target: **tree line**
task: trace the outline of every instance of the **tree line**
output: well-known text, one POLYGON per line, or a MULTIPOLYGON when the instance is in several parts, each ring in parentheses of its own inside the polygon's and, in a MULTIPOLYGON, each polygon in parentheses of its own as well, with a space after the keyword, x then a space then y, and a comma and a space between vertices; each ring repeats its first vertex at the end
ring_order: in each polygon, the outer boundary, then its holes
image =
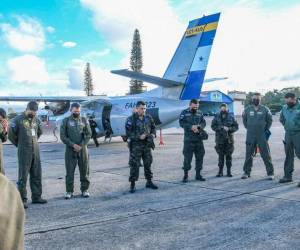
MULTIPOLYGON (((286 93, 290 92, 295 93, 295 94, 299 99, 300 95, 300 87, 290 87, 288 88, 284 88, 280 90, 275 89, 267 92, 263 95, 262 100, 262 104, 267 106, 271 111, 274 114, 278 112, 280 112, 282 107, 285 103, 284 97, 286 93)), ((245 106, 246 106, 250 105, 251 101, 251 98, 254 93, 255 92, 249 92, 246 97, 245 106)))

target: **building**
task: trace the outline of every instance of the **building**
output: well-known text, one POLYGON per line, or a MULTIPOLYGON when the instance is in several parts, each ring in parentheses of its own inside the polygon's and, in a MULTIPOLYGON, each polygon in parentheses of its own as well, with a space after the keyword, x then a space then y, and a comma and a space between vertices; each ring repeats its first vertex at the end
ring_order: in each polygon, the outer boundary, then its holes
POLYGON ((219 110, 220 106, 223 102, 227 104, 229 108, 229 112, 233 112, 234 113, 233 103, 233 99, 229 96, 218 90, 214 90, 212 91, 202 91, 200 97, 200 108, 203 113, 207 115, 212 115, 216 114, 219 110))
POLYGON ((228 96, 230 96, 233 101, 233 111, 236 116, 241 116, 243 112, 245 104, 246 98, 246 92, 239 91, 235 91, 236 90, 232 91, 228 91, 228 96))

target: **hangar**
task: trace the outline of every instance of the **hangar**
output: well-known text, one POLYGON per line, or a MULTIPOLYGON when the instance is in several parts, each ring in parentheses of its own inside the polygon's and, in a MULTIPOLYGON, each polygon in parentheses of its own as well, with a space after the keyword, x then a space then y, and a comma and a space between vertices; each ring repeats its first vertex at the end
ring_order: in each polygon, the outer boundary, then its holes
POLYGON ((211 91, 202 91, 200 97, 200 108, 202 112, 206 115, 215 115, 219 110, 220 104, 225 103, 229 106, 229 111, 233 113, 234 112, 233 107, 233 99, 229 96, 222 92, 218 90, 213 90, 211 91))

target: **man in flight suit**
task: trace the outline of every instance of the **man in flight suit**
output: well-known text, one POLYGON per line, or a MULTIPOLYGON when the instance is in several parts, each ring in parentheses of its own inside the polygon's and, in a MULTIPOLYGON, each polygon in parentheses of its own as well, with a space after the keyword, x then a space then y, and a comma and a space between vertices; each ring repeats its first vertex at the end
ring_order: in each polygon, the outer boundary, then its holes
POLYGON ((73 197, 74 187, 74 174, 77 163, 79 167, 80 176, 81 188, 82 197, 87 198, 90 196, 88 189, 90 184, 89 175, 89 157, 88 152, 87 145, 91 137, 91 131, 90 126, 86 118, 80 116, 80 105, 77 103, 73 103, 70 110, 72 114, 68 117, 64 118, 60 130, 60 136, 61 140, 66 146, 65 156, 66 176, 66 190, 65 199, 70 199, 73 197))
POLYGON ((234 116, 229 113, 227 105, 224 102, 220 107, 220 112, 216 114, 213 120, 211 126, 212 130, 216 132, 215 137, 216 146, 215 147, 219 159, 218 161, 219 171, 216 177, 220 177, 223 176, 224 162, 226 158, 227 176, 232 177, 231 171, 232 161, 232 154, 234 150, 234 142, 233 133, 237 131, 239 127, 237 122, 234 117, 234 116))
POLYGON ((197 99, 192 99, 188 108, 182 111, 180 116, 179 121, 180 126, 184 129, 184 145, 183 152, 184 158, 183 167, 184 173, 183 182, 188 182, 188 172, 191 168, 191 164, 193 156, 195 154, 196 162, 196 178, 194 179, 201 181, 205 181, 205 178, 202 177, 201 172, 203 165, 203 160, 205 153, 205 151, 201 134, 205 132, 204 129, 206 125, 206 122, 202 113, 199 109, 199 103, 197 99))
POLYGON ((18 182, 18 187, 25 209, 28 207, 27 202, 27 192, 26 187, 28 176, 30 174, 30 184, 32 196, 32 203, 38 203, 42 204, 47 203, 47 200, 41 198, 42 192, 42 175, 40 155, 39 145, 38 140, 42 134, 41 121, 37 118, 38 104, 34 101, 28 102, 28 104, 25 112, 15 117, 11 122, 9 128, 9 132, 8 137, 11 142, 18 148, 18 163, 19 167, 18 182))
POLYGON ((247 131, 246 140, 246 155, 243 169, 244 173, 241 179, 246 179, 250 177, 252 165, 253 165, 253 158, 255 151, 257 145, 260 149, 260 153, 266 167, 267 175, 268 180, 274 180, 274 171, 268 142, 267 141, 267 134, 272 124, 272 115, 269 109, 265 106, 261 105, 261 97, 260 93, 255 93, 252 98, 252 104, 245 109, 242 116, 243 118, 243 124, 247 131))
POLYGON ((151 150, 155 147, 153 140, 156 134, 155 125, 153 118, 150 115, 146 114, 146 104, 142 101, 138 101, 136 107, 136 113, 134 113, 129 117, 127 119, 125 126, 126 131, 126 135, 129 141, 129 147, 130 157, 129 155, 130 173, 129 182, 131 183, 130 188, 130 192, 133 193, 136 191, 135 184, 139 177, 139 168, 141 165, 141 159, 143 159, 144 170, 144 174, 147 181, 146 184, 146 188, 157 189, 159 188, 152 182, 153 175, 151 169, 151 165, 153 161, 151 150))
MULTIPOLYGON (((286 156, 284 164, 284 176, 279 182, 281 183, 292 182, 292 176, 294 169, 294 157, 295 153, 300 160, 300 105, 297 100, 294 93, 287 93, 285 96, 286 105, 283 106, 280 116, 280 121, 284 127, 285 131, 285 137, 284 142, 285 152, 286 156)), ((297 186, 300 187, 300 182, 297 186)))
POLYGON ((2 143, 6 141, 7 140, 8 124, 5 110, 1 108, 0 109, 0 173, 5 174, 4 168, 3 153, 3 147, 2 143))

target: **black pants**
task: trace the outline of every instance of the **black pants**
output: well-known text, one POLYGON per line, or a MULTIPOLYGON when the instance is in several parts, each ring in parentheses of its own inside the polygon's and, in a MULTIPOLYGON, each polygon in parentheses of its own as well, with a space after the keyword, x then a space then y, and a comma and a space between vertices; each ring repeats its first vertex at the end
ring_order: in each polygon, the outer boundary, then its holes
POLYGON ((216 151, 218 154, 218 164, 219 168, 223 168, 226 160, 226 165, 227 169, 230 169, 232 165, 232 154, 234 150, 234 146, 233 143, 229 143, 228 142, 221 144, 217 144, 215 147, 216 151))

